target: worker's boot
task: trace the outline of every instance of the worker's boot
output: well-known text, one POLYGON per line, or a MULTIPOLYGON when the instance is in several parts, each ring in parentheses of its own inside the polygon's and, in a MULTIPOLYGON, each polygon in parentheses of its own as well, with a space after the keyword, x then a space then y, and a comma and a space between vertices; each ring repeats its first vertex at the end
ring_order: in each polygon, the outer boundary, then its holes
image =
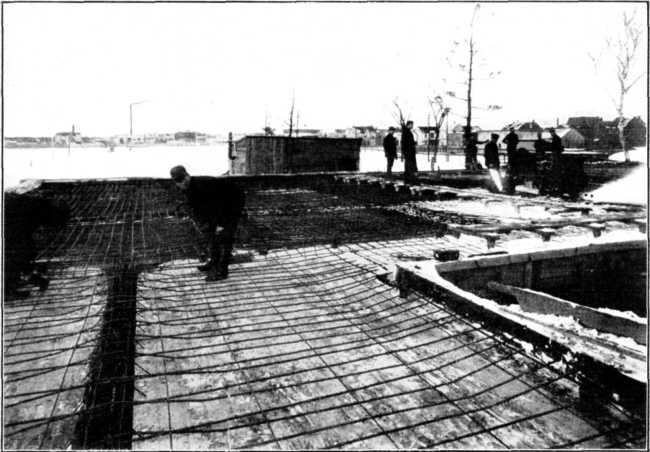
POLYGON ((217 281, 222 280, 227 278, 227 273, 226 276, 222 276, 222 274, 215 265, 208 270, 208 273, 206 277, 206 281, 217 281))
POLYGON ((209 260, 205 263, 197 266, 198 271, 204 271, 202 272, 209 271, 212 267, 216 267, 215 263, 211 260, 209 260))
POLYGON ((30 276, 28 280, 29 284, 33 284, 38 286, 40 291, 44 291, 48 288, 50 281, 47 277, 38 272, 34 271, 30 276))

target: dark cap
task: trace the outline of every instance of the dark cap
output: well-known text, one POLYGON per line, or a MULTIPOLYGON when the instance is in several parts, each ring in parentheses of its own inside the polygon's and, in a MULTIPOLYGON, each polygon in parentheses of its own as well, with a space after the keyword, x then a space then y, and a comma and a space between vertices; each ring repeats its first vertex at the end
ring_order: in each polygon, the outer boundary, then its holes
POLYGON ((390 132, 394 132, 396 130, 394 126, 393 128, 392 126, 388 128, 389 133, 390 132))
POLYGON ((500 134, 493 133, 491 134, 491 138, 497 139, 498 141, 499 135, 500 134))
POLYGON ((186 175, 188 175, 187 171, 184 166, 180 165, 173 167, 170 171, 171 178, 176 181, 178 181, 184 179, 186 175))

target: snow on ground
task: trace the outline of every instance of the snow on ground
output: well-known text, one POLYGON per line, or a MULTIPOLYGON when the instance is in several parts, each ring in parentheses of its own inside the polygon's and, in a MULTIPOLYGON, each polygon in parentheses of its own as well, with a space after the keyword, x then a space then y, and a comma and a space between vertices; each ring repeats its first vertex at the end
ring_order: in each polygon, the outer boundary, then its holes
MULTIPOLYGON (((372 147, 370 148, 362 148, 360 155, 360 172, 381 172, 386 171, 386 159, 382 148, 378 147, 372 147)), ((441 170, 452 169, 464 169, 464 155, 451 155, 442 153, 437 156, 434 170, 440 168, 441 170)), ((416 157, 417 166, 419 171, 432 171, 431 162, 426 153, 418 153, 416 157)), ((402 172, 404 168, 404 164, 398 157, 394 162, 392 170, 395 172, 402 172)))
MULTIPOLYGON (((22 179, 77 179, 131 177, 168 177, 170 168, 179 164, 184 165, 190 174, 215 176, 224 174, 229 168, 226 143, 212 145, 200 146, 167 146, 163 145, 131 148, 117 147, 113 152, 107 148, 73 147, 69 152, 67 148, 8 148, 4 150, 4 187, 9 188, 18 185, 22 179)), ((360 172, 386 171, 386 161, 383 151, 379 148, 362 148, 360 155, 360 172)), ((437 167, 444 169, 461 169, 465 163, 462 156, 439 155, 437 167)), ((431 166, 426 154, 417 154, 417 161, 419 170, 430 170, 431 166)), ((403 163, 399 159, 394 162, 393 171, 403 171, 403 163)))
MULTIPOLYGON (((647 156, 648 152, 647 145, 643 147, 638 147, 634 148, 629 151, 630 160, 636 162, 640 162, 647 163, 647 156)), ((624 161, 625 157, 623 152, 618 152, 610 155, 609 159, 615 161, 624 161)))
POLYGON ((10 148, 4 150, 4 168, 3 179, 5 188, 13 187, 24 179, 75 179, 129 177, 169 177, 169 168, 179 164, 186 166, 190 174, 211 175, 219 175, 225 173, 228 169, 227 144, 204 146, 163 146, 135 147, 130 150, 126 147, 117 147, 113 152, 107 148, 73 147, 69 152, 67 148, 10 148))
MULTIPOLYGON (((610 182, 595 190, 584 195, 585 199, 595 202, 620 202, 636 204, 647 205, 647 185, 648 179, 647 156, 647 147, 637 147, 629 151, 631 161, 643 162, 644 164, 635 169, 628 175, 620 179, 610 182)), ((610 156, 610 160, 617 161, 624 161, 624 152, 618 152, 610 156)))

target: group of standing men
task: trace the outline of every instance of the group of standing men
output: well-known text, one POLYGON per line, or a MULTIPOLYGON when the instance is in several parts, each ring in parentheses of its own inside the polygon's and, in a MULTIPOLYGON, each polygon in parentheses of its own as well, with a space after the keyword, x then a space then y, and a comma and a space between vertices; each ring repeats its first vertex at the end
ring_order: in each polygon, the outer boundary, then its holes
MULTIPOLYGON (((537 132, 537 139, 534 143, 535 156, 538 161, 545 159, 546 152, 550 151, 552 164, 556 166, 559 166, 564 149, 561 139, 557 134, 554 128, 548 128, 551 135, 551 141, 549 142, 543 139, 541 131, 537 132)), ((506 145, 507 163, 508 167, 512 168, 516 167, 520 158, 522 153, 522 149, 518 149, 519 138, 514 129, 510 128, 509 132, 502 140, 506 145)), ((500 168, 499 148, 498 145, 499 134, 492 133, 490 139, 486 144, 484 149, 485 163, 488 168, 500 168)), ((476 159, 478 140, 476 133, 472 133, 466 147, 466 169, 477 169, 478 164, 476 159)))
MULTIPOLYGON (((404 162, 404 177, 406 182, 415 182, 417 172, 416 151, 416 143, 412 131, 413 125, 413 121, 408 121, 402 125, 401 136, 401 158, 404 162)), ((397 130, 393 127, 390 127, 386 136, 383 141, 383 146, 387 163, 387 174, 392 176, 392 167, 394 162, 397 157, 397 149, 398 141, 393 134, 397 130)))

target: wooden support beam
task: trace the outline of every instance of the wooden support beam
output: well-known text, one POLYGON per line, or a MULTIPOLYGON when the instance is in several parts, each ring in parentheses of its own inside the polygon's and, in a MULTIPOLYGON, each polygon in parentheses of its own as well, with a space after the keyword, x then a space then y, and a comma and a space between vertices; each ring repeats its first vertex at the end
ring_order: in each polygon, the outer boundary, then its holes
POLYGON ((586 327, 595 329, 599 331, 632 338, 640 344, 646 344, 647 324, 633 319, 604 312, 540 292, 532 290, 490 281, 487 285, 490 290, 512 296, 516 298, 523 311, 527 312, 563 316, 571 316, 586 327))
POLYGON ((443 200, 448 200, 455 199, 458 197, 457 193, 456 193, 452 191, 446 190, 444 191, 439 191, 437 194, 438 199, 443 200))
POLYGON ((488 199, 483 199, 483 205, 487 206, 492 203, 499 203, 503 201, 499 199, 487 198, 488 199))
POLYGON ((425 199, 432 200, 436 198, 436 190, 435 190, 431 188, 424 188, 420 190, 421 196, 425 199))
POLYGON ((599 223, 593 222, 595 223, 590 223, 585 226, 586 227, 592 231, 594 237, 599 237, 605 229, 606 228, 605 224, 601 223, 599 223))
POLYGON ((647 232, 647 220, 645 219, 637 219, 633 222, 638 226, 640 232, 644 234, 647 232))
POLYGON ((482 234, 481 237, 485 238, 487 241, 487 248, 489 249, 494 248, 495 244, 496 246, 496 242, 500 237, 500 235, 495 233, 485 233, 487 234, 482 234))
POLYGON ((556 230, 551 228, 540 228, 535 230, 534 231, 534 232, 542 236, 543 241, 549 241, 551 237, 551 236, 556 234, 556 230))
POLYGON ((405 194, 411 194, 410 185, 404 184, 402 185, 400 185, 396 186, 396 190, 398 193, 405 194))
POLYGON ((456 238, 460 238, 461 232, 461 225, 453 223, 449 223, 448 225, 447 223, 447 232, 451 235, 456 238))

